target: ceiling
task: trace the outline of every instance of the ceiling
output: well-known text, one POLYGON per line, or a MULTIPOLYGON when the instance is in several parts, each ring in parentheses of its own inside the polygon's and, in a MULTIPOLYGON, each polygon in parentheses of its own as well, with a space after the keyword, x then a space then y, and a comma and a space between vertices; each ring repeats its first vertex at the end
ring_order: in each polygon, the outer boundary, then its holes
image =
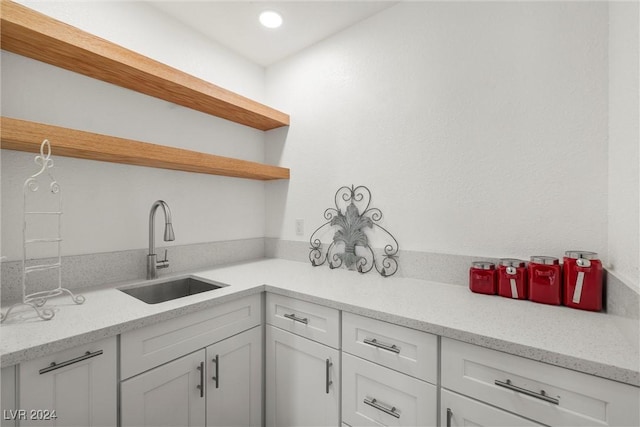
POLYGON ((204 34, 220 44, 262 66, 268 66, 323 39, 328 37, 397 3, 397 1, 246 1, 241 0, 231 1, 174 1, 156 0, 149 3, 190 27, 204 34), (258 14, 267 9, 279 12, 283 18, 283 25, 277 29, 268 29, 261 26, 258 21, 258 14))

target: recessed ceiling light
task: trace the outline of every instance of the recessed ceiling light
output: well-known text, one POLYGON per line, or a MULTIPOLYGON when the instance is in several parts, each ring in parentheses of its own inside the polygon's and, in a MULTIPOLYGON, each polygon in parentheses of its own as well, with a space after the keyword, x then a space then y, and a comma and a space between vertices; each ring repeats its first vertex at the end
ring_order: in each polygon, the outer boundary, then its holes
POLYGON ((282 24, 283 20, 281 15, 274 11, 267 10, 260 14, 259 19, 262 25, 268 28, 279 28, 282 24))

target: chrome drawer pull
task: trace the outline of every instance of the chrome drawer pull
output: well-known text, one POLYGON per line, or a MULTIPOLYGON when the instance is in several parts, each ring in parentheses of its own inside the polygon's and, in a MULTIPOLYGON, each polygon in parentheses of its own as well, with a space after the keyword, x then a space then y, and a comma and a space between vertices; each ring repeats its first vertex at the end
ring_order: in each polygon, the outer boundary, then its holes
POLYGON ((200 384, 195 387, 200 390, 200 397, 204 399, 204 362, 200 362, 200 364, 197 368, 197 369, 200 373, 200 384))
POLYGON ((294 314, 284 314, 284 318, 285 317, 294 321, 305 324, 305 325, 308 324, 308 318, 302 318, 298 317, 294 314))
POLYGON ((399 354, 400 350, 395 344, 391 345, 382 343, 377 341, 377 339, 371 339, 365 338, 363 342, 366 344, 379 348, 399 354))
POLYGON ((364 403, 374 408, 383 412, 396 418, 400 418, 400 414, 397 412, 397 408, 393 406, 390 409, 384 406, 380 403, 374 397, 373 399, 365 398, 364 403))
POLYGON ((216 355, 215 358, 212 359, 212 362, 215 363, 215 376, 212 377, 212 380, 214 380, 216 384, 215 388, 218 389, 219 387, 219 355, 216 355))
POLYGON ((493 381, 495 385, 506 388, 510 390, 518 392, 556 405, 559 405, 559 399, 548 396, 544 390, 542 390, 538 393, 516 386, 512 384, 510 379, 508 379, 504 382, 497 380, 493 381))
POLYGON ((452 422, 453 413, 451 409, 449 408, 447 408, 446 421, 446 427, 452 427, 451 420, 452 422))
POLYGON ((326 394, 329 394, 330 390, 329 389, 332 384, 332 380, 330 380, 330 369, 332 366, 333 365, 330 359, 326 359, 326 394))
POLYGON ((83 355, 67 361, 56 364, 55 362, 52 362, 50 366, 39 370, 39 374, 44 374, 52 371, 58 369, 89 359, 103 354, 103 350, 99 350, 93 353, 88 351, 83 355))

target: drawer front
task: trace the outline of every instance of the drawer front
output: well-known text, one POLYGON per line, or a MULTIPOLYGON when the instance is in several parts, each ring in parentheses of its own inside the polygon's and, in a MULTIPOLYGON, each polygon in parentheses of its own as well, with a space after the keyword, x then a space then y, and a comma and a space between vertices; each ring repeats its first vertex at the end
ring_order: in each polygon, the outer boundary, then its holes
POLYGON ((117 337, 110 337, 99 341, 62 351, 20 364, 17 373, 18 385, 17 402, 20 408, 26 411, 27 417, 17 421, 19 426, 116 426, 118 413, 117 384, 117 337), (30 416, 32 410, 36 415, 30 416))
POLYGON ((443 389, 441 392, 440 416, 442 425, 448 427, 479 426, 506 427, 536 427, 542 425, 483 403, 443 389))
POLYGON ((343 387, 342 402, 343 422, 351 426, 435 426, 437 421, 437 390, 436 386, 409 376, 356 357, 349 354, 343 353, 343 387))
POLYGON ((442 350, 441 375, 442 387, 486 402, 545 424, 557 426, 576 426, 591 425, 616 426, 639 425, 640 417, 637 405, 640 399, 640 388, 604 379, 520 357, 445 338, 442 338, 442 350))
POLYGON ((335 309, 279 295, 268 293, 266 303, 266 320, 269 324, 334 348, 339 350, 339 311, 335 309))
POLYGON ((261 296, 256 294, 201 311, 121 334, 121 379, 125 379, 209 345, 235 334, 261 324, 261 296))
POLYGON ((437 336, 408 328, 350 313, 343 313, 342 322, 342 347, 344 351, 363 358, 435 384, 437 383, 438 344, 437 336))

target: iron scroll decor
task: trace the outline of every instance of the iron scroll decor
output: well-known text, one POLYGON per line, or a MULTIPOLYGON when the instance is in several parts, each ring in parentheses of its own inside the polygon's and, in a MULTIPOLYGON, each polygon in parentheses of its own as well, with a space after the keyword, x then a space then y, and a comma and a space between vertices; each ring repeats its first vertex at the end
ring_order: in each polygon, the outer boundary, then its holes
POLYGON ((324 215, 326 222, 315 230, 310 237, 310 249, 309 258, 313 266, 320 266, 327 263, 331 269, 338 268, 345 266, 350 269, 355 269, 361 273, 366 273, 375 268, 382 277, 392 276, 398 269, 398 255, 399 246, 397 240, 383 227, 379 223, 382 218, 382 213, 380 209, 370 207, 371 199, 371 192, 366 186, 349 187, 345 186, 338 189, 334 197, 335 207, 326 209, 324 215), (377 254, 370 245, 367 233, 382 231, 383 238, 387 241, 382 252, 377 254), (325 253, 319 236, 333 227, 338 227, 325 253))

